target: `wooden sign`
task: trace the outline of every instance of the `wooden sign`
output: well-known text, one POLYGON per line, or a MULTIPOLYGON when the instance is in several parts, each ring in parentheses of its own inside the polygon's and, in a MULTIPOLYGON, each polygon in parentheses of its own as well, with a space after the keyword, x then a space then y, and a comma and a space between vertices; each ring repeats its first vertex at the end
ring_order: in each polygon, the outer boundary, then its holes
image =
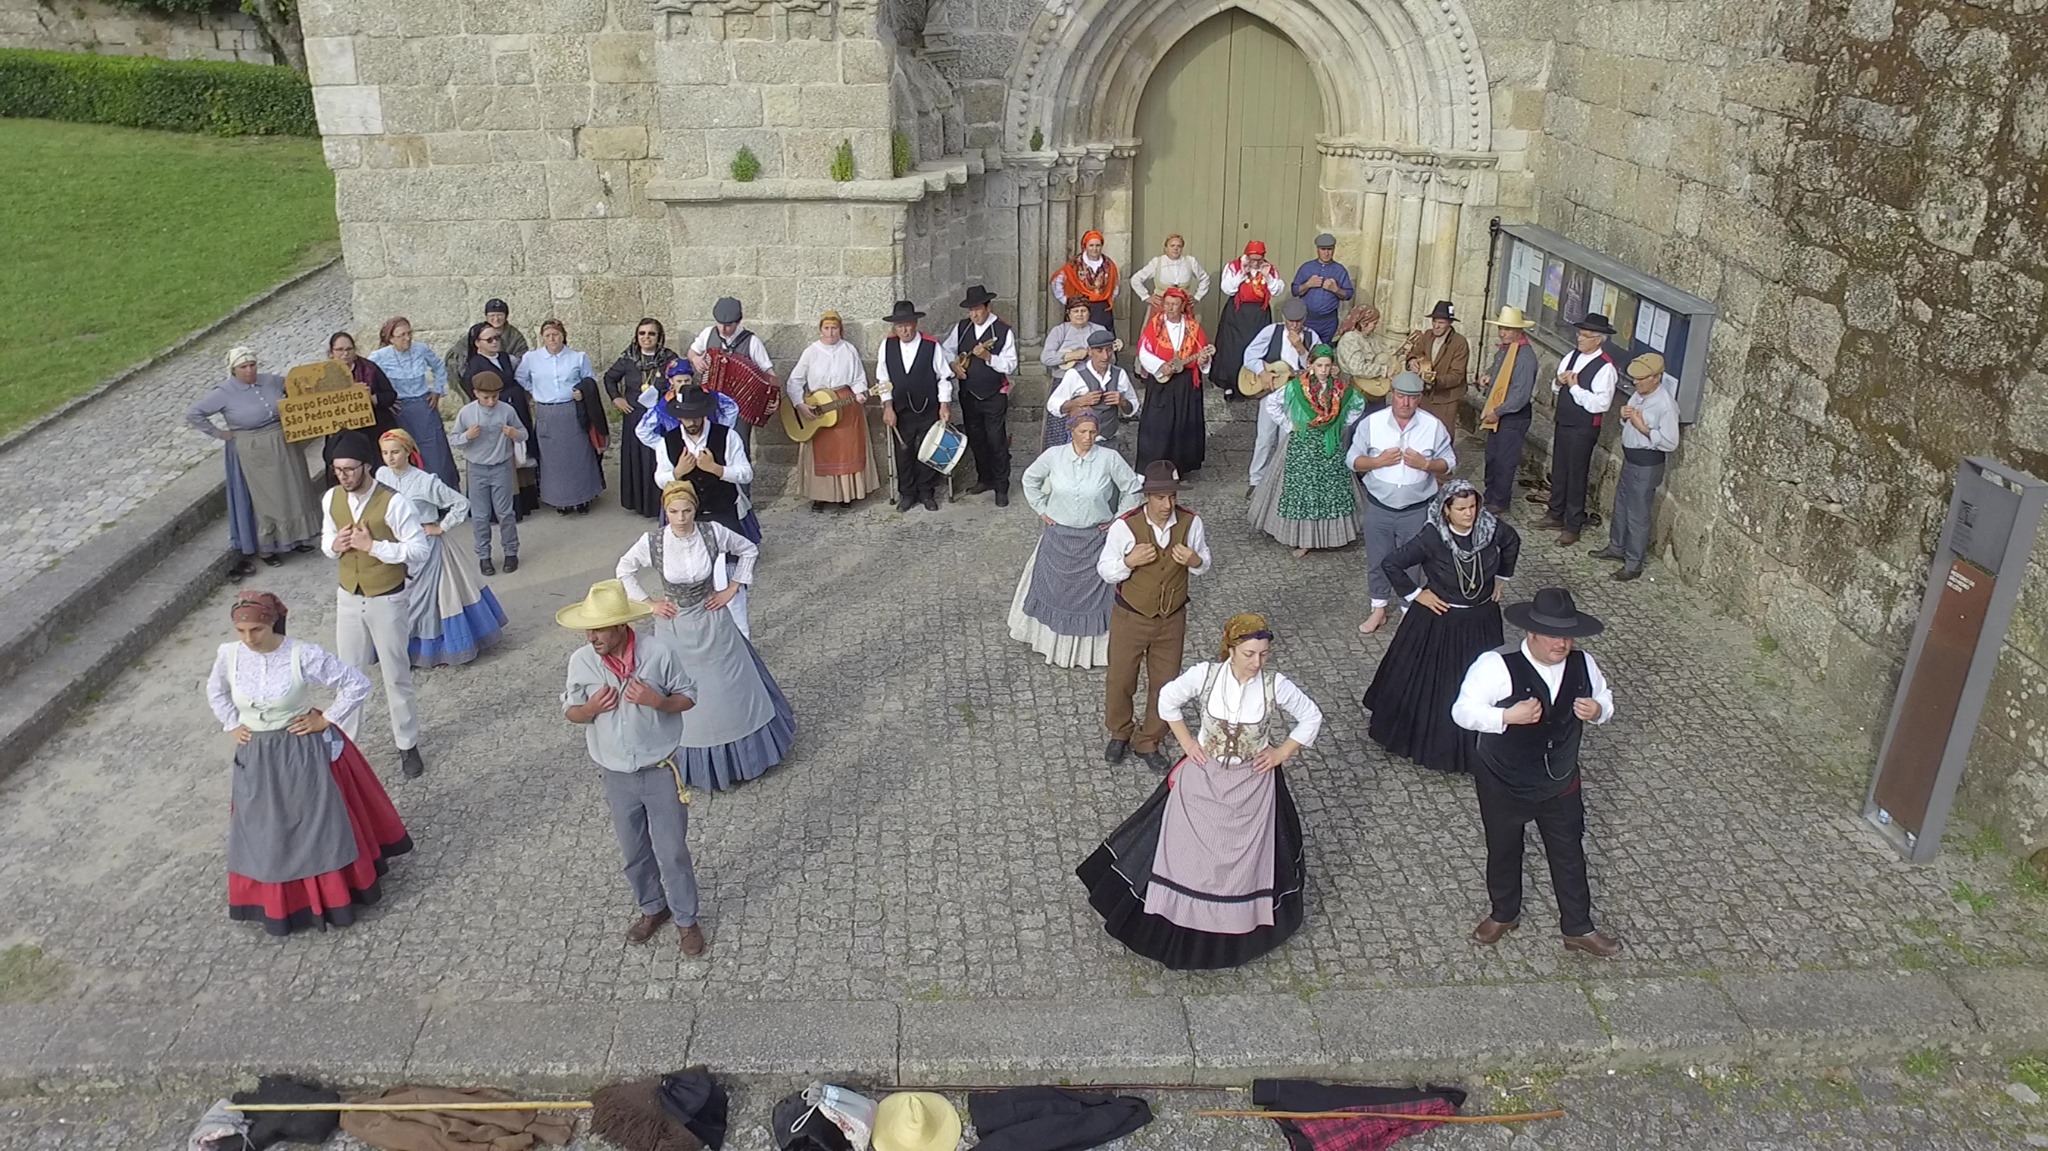
POLYGON ((334 359, 293 367, 286 376, 286 397, 279 405, 279 414, 287 442, 298 442, 328 435, 346 429, 368 427, 375 423, 375 414, 368 386, 356 382, 346 366, 334 359))

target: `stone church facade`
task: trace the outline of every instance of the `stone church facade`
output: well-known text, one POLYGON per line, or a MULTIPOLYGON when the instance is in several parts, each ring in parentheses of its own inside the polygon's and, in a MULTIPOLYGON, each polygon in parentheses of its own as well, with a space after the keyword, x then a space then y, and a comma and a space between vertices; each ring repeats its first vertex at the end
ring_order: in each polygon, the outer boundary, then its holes
MULTIPOLYGON (((1339 257, 1395 324, 1450 297, 1480 342, 1491 218, 1536 222, 1712 302, 1717 309, 1701 412, 1667 484, 1658 533, 1667 565, 1726 609, 1756 621, 1875 738, 1881 731, 1959 458, 1985 454, 2048 475, 2048 350, 2041 307, 2048 266, 2048 22, 2038 0, 1234 0, 305 0, 301 13, 360 327, 403 312, 440 346, 493 295, 511 301, 516 324, 559 315, 594 360, 614 355, 643 313, 693 333, 718 295, 739 295, 780 362, 791 362, 824 309, 845 313, 864 347, 897 297, 948 318, 964 284, 987 283, 1028 339, 1053 322, 1043 284, 1089 227, 1128 270, 1156 253, 1160 237, 1133 235, 1148 145, 1135 129, 1148 85, 1176 42, 1235 7, 1298 47, 1323 109, 1305 176, 1317 189, 1314 227, 1339 237, 1339 257), (731 162, 743 147, 759 161, 756 179, 734 180, 731 162), (841 144, 854 156, 854 179, 832 177, 841 144)), ((2048 581, 2035 564, 1981 730, 1964 802, 2021 847, 2048 844, 2048 581)), ((1195 251, 1213 272, 1233 253, 1195 251)))

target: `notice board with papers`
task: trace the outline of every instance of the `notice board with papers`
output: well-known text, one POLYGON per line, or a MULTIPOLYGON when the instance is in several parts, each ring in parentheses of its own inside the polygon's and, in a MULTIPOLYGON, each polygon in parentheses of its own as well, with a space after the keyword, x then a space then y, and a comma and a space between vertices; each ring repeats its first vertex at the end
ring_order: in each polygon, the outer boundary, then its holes
MULTIPOLYGON (((1529 331, 1533 340, 1551 354, 1561 356, 1576 349, 1574 325, 1589 313, 1606 314, 1617 333, 1608 339, 1616 360, 1624 367, 1638 355, 1659 352, 1666 362, 1666 386, 1671 389, 1683 424, 1697 421, 1705 382, 1707 351, 1717 309, 1709 302, 1638 271, 1552 231, 1530 224, 1499 224, 1494 233, 1494 306, 1517 306, 1536 326, 1529 331)), ((1484 318, 1497 319, 1497 310, 1484 318)))

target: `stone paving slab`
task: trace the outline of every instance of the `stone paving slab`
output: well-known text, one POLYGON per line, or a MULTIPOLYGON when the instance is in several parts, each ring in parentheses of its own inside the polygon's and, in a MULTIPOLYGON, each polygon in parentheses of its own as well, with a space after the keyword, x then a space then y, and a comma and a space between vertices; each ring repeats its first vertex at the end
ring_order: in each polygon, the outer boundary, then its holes
POLYGON ((524 1084, 587 1086, 599 1081, 611 1049, 619 1011, 614 1004, 500 1002, 441 1005, 430 1012, 406 1061, 406 1077, 412 1081, 448 1083, 458 1086, 483 1085, 515 1079, 524 1084))
POLYGON ((1330 1063, 1375 1069, 1498 1066, 1540 1062, 1576 1062, 1605 1052, 1610 1044, 1607 1033, 1593 1012, 1584 989, 1574 982, 1492 985, 1327 992, 1314 997, 1314 1012, 1330 1063))
POLYGON ((1239 1082, 1250 1076, 1292 1077, 1330 1064, 1310 1003, 1298 996, 1272 995, 1188 996, 1184 1001, 1197 1082, 1239 1082))
POLYGON ((903 1005, 899 1074, 910 1083, 1033 1083, 1049 1081, 1080 1083, 1192 1083, 1193 1054, 1189 1042, 1186 1013, 1179 997, 1114 1000, 913 1002, 903 1005))
POLYGON ((1950 983, 1970 1009, 1978 1025, 1988 1033, 2012 1036, 2029 1045, 2048 1051, 2048 971, 2028 968, 1958 971, 1951 976, 1950 983))
MULTIPOLYGON (((810 1075, 836 1082, 887 1082, 895 1079, 900 1052, 900 1023, 898 1006, 889 1003, 816 1001, 799 1003, 738 1002, 703 1007, 689 1042, 689 1062, 732 1071, 741 1075, 786 1077, 810 1075)), ((619 1009, 622 1021, 637 1010, 631 1005, 619 1009)))
POLYGON ((1786 1045, 1829 1040, 1835 1047, 1854 1048, 1857 1044, 1938 1043, 1970 1033, 1977 1024, 1967 1005, 1940 974, 1932 972, 1793 972, 1725 976, 1721 983, 1739 1015, 1761 1041, 1786 1045))
POLYGON ((159 1062, 166 1078, 219 1080, 222 1076, 279 1073, 324 1078, 342 1082, 372 1082, 402 1074, 408 1053, 416 1049, 427 1010, 400 1002, 379 1003, 375 1010, 341 1011, 314 1004, 269 1004, 260 1012, 205 1008, 197 1011, 159 1062))
POLYGON ((1656 1052, 1667 1058, 1689 1052, 1698 1059, 1733 1052, 1748 1045, 1754 1036, 1727 995, 1714 981, 1703 978, 1651 978, 1640 980, 1592 983, 1587 990, 1594 1008, 1607 1029, 1616 1052, 1656 1052))

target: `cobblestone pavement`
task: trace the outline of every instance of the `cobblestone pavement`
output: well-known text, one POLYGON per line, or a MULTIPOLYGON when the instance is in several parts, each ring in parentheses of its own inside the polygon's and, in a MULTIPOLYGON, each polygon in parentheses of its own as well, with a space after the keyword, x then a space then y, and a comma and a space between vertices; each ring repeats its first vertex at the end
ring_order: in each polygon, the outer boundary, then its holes
POLYGON ((15 590, 195 466, 218 467, 219 443, 191 431, 183 421, 190 404, 225 376, 224 357, 229 348, 246 343, 258 353, 264 371, 282 372, 290 366, 324 357, 326 337, 349 323, 349 280, 339 264, 280 294, 214 335, 153 366, 63 418, 41 427, 0 454, 0 490, 8 493, 7 507, 0 515, 0 594, 15 590))
MULTIPOLYGON (((1620 1075, 1476 1085, 1465 1109, 1469 1115, 1562 1107, 1567 1117, 1511 1126, 1444 1127, 1399 1143, 1401 1151, 1723 1151, 1740 1147, 1763 1151, 2004 1151, 2048 1146, 2048 1118, 2039 1104, 2023 1105, 2005 1093, 2009 1077, 1998 1066, 1978 1065, 1918 1076, 1895 1066, 1800 1070, 1761 1075, 1741 1070, 1620 1075)), ((0 1104, 0 1151, 178 1151, 210 1099, 167 1097, 25 1099, 0 1104)), ((1154 1122, 1111 1147, 1120 1151, 1284 1151, 1285 1143, 1269 1121, 1196 1117, 1194 1110, 1243 1107, 1244 1096, 1219 1093, 1153 1094, 1154 1122)), ((774 1145, 765 1125, 776 1091, 744 1088, 733 1090, 729 1151, 770 1151, 774 1145)), ((345 1135, 323 1144, 330 1151, 363 1151, 364 1145, 345 1135)), ((568 1151, 598 1151, 608 1144, 580 1136, 568 1151)))
MULTIPOLYGON (((364 740, 419 845, 386 879, 386 901, 353 930, 275 940, 224 919, 222 860, 229 746, 204 705, 202 685, 215 645, 228 637, 223 590, 0 787, 0 944, 36 943, 71 976, 64 996, 142 1003, 409 997, 423 1003, 482 1000, 1082 998, 1539 980, 1597 973, 1618 975, 2006 964, 2044 955, 2044 902, 2014 890, 2009 859, 1955 849, 1927 868, 1903 865, 1859 821, 1865 757, 1749 632, 1706 615, 1662 571, 1631 585, 1609 583, 1606 564, 1532 540, 1517 587, 1567 582, 1610 629, 1591 644, 1616 686, 1618 718, 1586 739, 1591 865, 1598 914, 1630 947, 1608 965, 1567 957, 1556 943, 1546 874, 1531 836, 1531 927, 1490 950, 1465 937, 1485 909, 1477 815, 1469 784, 1395 761, 1366 740, 1356 701, 1388 639, 1357 634, 1365 597, 1358 549, 1300 559, 1243 526, 1242 453, 1227 451, 1189 499, 1211 519, 1217 569, 1196 582, 1189 655, 1202 657, 1230 612, 1265 610, 1278 631, 1277 660, 1328 712, 1323 738, 1291 768, 1309 849, 1308 925, 1287 947, 1238 971, 1178 975, 1134 958, 1105 936, 1070 871, 1158 782, 1142 765, 1101 763, 1101 674, 1049 668, 1007 637, 1004 611, 1037 529, 1023 503, 998 513, 985 497, 904 518, 880 504, 828 515, 786 498, 769 506, 752 632, 800 717, 793 760, 759 781, 695 805, 692 832, 712 950, 708 962, 684 962, 672 944, 631 948, 619 937, 631 911, 596 778, 556 702, 567 653, 581 640, 551 621, 628 547, 641 525, 610 505, 587 517, 529 520, 521 573, 492 581, 514 619, 507 645, 471 666, 420 677, 426 776, 401 781, 376 697, 364 740)), ((331 564, 295 556, 266 583, 294 605, 293 633, 331 638, 331 564)), ((1217 437, 1242 448, 1243 427, 1217 437)))

